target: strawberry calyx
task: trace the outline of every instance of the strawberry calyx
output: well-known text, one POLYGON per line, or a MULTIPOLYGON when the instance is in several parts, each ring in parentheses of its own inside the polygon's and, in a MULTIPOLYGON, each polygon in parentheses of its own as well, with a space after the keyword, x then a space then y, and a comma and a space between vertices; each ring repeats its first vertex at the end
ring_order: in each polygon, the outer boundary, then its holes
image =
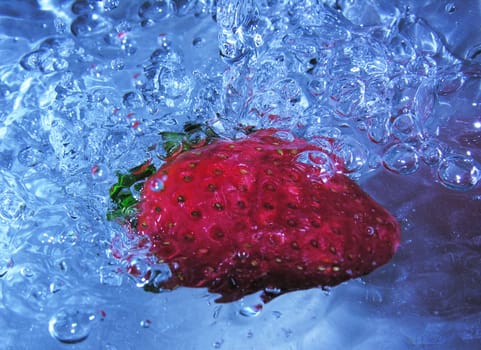
MULTIPOLYGON (((145 181, 156 172, 156 168, 152 163, 152 158, 143 163, 130 169, 125 173, 117 173, 118 182, 110 188, 109 194, 113 207, 107 214, 107 219, 111 221, 117 220, 123 223, 131 223, 135 218, 139 201, 136 195, 142 191, 145 181)), ((186 151, 204 146, 211 143, 215 139, 221 138, 214 130, 205 124, 193 123, 186 123, 183 132, 160 132, 162 139, 162 147, 165 153, 164 160, 168 160, 173 158, 186 151)))
POLYGON ((109 195, 114 207, 107 214, 107 220, 117 220, 129 222, 135 217, 138 200, 134 194, 139 192, 142 190, 145 180, 155 173, 156 169, 152 163, 152 159, 150 159, 140 165, 129 169, 127 173, 117 173, 118 181, 110 188, 109 195))

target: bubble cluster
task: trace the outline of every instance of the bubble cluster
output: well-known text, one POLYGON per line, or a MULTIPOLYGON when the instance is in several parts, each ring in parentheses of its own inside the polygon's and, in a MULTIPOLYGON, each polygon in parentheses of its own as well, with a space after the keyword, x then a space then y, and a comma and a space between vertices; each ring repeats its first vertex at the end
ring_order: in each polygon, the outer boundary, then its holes
POLYGON ((66 71, 69 67, 69 58, 76 53, 75 42, 70 38, 49 38, 41 42, 37 49, 26 54, 20 59, 20 64, 26 71, 38 71, 46 74, 61 71, 66 71))
MULTIPOLYGON (((238 53, 235 58, 248 64, 251 79, 242 82, 248 85, 253 97, 236 102, 246 104, 246 116, 240 122, 261 128, 274 125, 292 130, 313 142, 327 127, 344 129, 336 138, 340 153, 353 177, 358 177, 377 168, 369 166, 374 154, 383 158, 384 168, 398 174, 412 174, 420 168, 419 159, 431 166, 438 164, 443 155, 441 150, 450 147, 434 136, 444 120, 435 116, 444 98, 462 90, 467 77, 458 70, 462 61, 447 53, 440 37, 424 20, 413 15, 407 16, 397 9, 360 8, 352 2, 346 2, 339 7, 346 18, 354 22, 350 24, 341 16, 334 14, 327 5, 309 4, 307 8, 287 5, 295 21, 280 27, 272 34, 269 26, 262 30, 273 39, 258 49, 245 50, 248 40, 244 37, 219 40, 220 50, 229 42, 229 47, 242 47, 244 57, 238 53), (373 22, 385 25, 389 31, 380 33, 356 25, 361 17, 356 17, 359 11, 366 15, 373 11, 383 14, 373 22), (322 109, 321 118, 313 119, 309 114, 322 109)), ((219 29, 234 28, 233 33, 246 32, 251 24, 260 21, 274 22, 276 4, 268 11, 254 4, 230 5, 217 14, 223 16, 230 11, 236 14, 238 21, 218 20, 219 29), (245 6, 251 6, 250 12, 245 6)), ((243 66, 230 60, 230 75, 235 79, 243 79, 243 66)), ((229 91, 234 82, 229 80, 229 91)))

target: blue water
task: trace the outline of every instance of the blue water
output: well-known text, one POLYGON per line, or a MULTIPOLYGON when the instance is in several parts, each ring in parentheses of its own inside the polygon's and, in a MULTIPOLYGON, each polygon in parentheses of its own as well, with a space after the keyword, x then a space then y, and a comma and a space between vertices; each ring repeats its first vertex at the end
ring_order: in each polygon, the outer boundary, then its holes
POLYGON ((65 0, 0 1, 0 267, 0 342, 2 349, 202 349, 481 349, 481 188, 481 34, 478 29, 481 7, 478 1, 354 1, 189 1, 65 0), (327 134, 335 139, 334 151, 343 158, 352 178, 400 219, 404 231, 401 245, 392 262, 361 279, 352 280, 330 290, 310 290, 286 294, 264 305, 255 294, 235 303, 218 305, 206 290, 183 288, 158 294, 147 293, 141 288, 147 281, 124 273, 132 264, 143 273, 164 268, 152 265, 126 236, 124 228, 106 220, 109 187, 116 181, 116 174, 151 158, 160 165, 160 131, 180 131, 186 121, 205 122, 225 137, 242 137, 242 127, 280 127, 314 143, 327 134), (111 247, 136 256, 134 260, 112 258, 111 247))

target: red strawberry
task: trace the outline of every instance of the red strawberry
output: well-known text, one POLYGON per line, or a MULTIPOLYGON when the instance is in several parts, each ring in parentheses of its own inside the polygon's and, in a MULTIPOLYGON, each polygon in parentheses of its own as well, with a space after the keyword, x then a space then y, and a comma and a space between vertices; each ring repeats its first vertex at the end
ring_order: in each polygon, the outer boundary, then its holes
POLYGON ((163 284, 163 288, 188 287, 207 287, 210 292, 222 294, 217 302, 229 302, 263 289, 263 298, 267 300, 285 292, 316 287, 332 286, 367 273, 384 264, 393 256, 400 239, 400 228, 395 218, 370 197, 354 181, 337 171, 327 181, 319 177, 319 168, 297 161, 309 151, 328 156, 340 171, 338 158, 318 147, 297 138, 280 138, 276 129, 268 129, 253 133, 244 139, 236 141, 219 140, 197 149, 187 151, 170 159, 144 183, 133 229, 139 234, 150 238, 152 254, 171 267, 173 277, 163 284))

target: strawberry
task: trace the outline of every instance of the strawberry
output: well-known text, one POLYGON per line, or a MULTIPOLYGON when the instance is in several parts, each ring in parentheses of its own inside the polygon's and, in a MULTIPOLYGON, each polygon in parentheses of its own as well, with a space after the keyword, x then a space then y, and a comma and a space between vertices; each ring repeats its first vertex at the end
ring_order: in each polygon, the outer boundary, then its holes
POLYGON ((172 290, 178 286, 193 287, 206 287, 210 292, 222 295, 216 302, 230 302, 262 289, 265 302, 285 292, 318 287, 334 286, 349 279, 364 275, 389 261, 395 252, 400 240, 400 228, 395 218, 370 197, 352 180, 342 173, 342 164, 336 156, 299 138, 282 136, 287 134, 273 128, 254 132, 245 138, 235 141, 218 139, 201 147, 175 153, 155 173, 149 162, 137 168, 128 186, 138 180, 138 174, 145 170, 147 179, 142 185, 140 200, 130 212, 130 228, 138 235, 149 237, 151 254, 170 266, 172 277, 161 286, 172 290), (318 167, 301 160, 306 156, 322 155, 333 164, 336 170, 326 178, 318 167))

